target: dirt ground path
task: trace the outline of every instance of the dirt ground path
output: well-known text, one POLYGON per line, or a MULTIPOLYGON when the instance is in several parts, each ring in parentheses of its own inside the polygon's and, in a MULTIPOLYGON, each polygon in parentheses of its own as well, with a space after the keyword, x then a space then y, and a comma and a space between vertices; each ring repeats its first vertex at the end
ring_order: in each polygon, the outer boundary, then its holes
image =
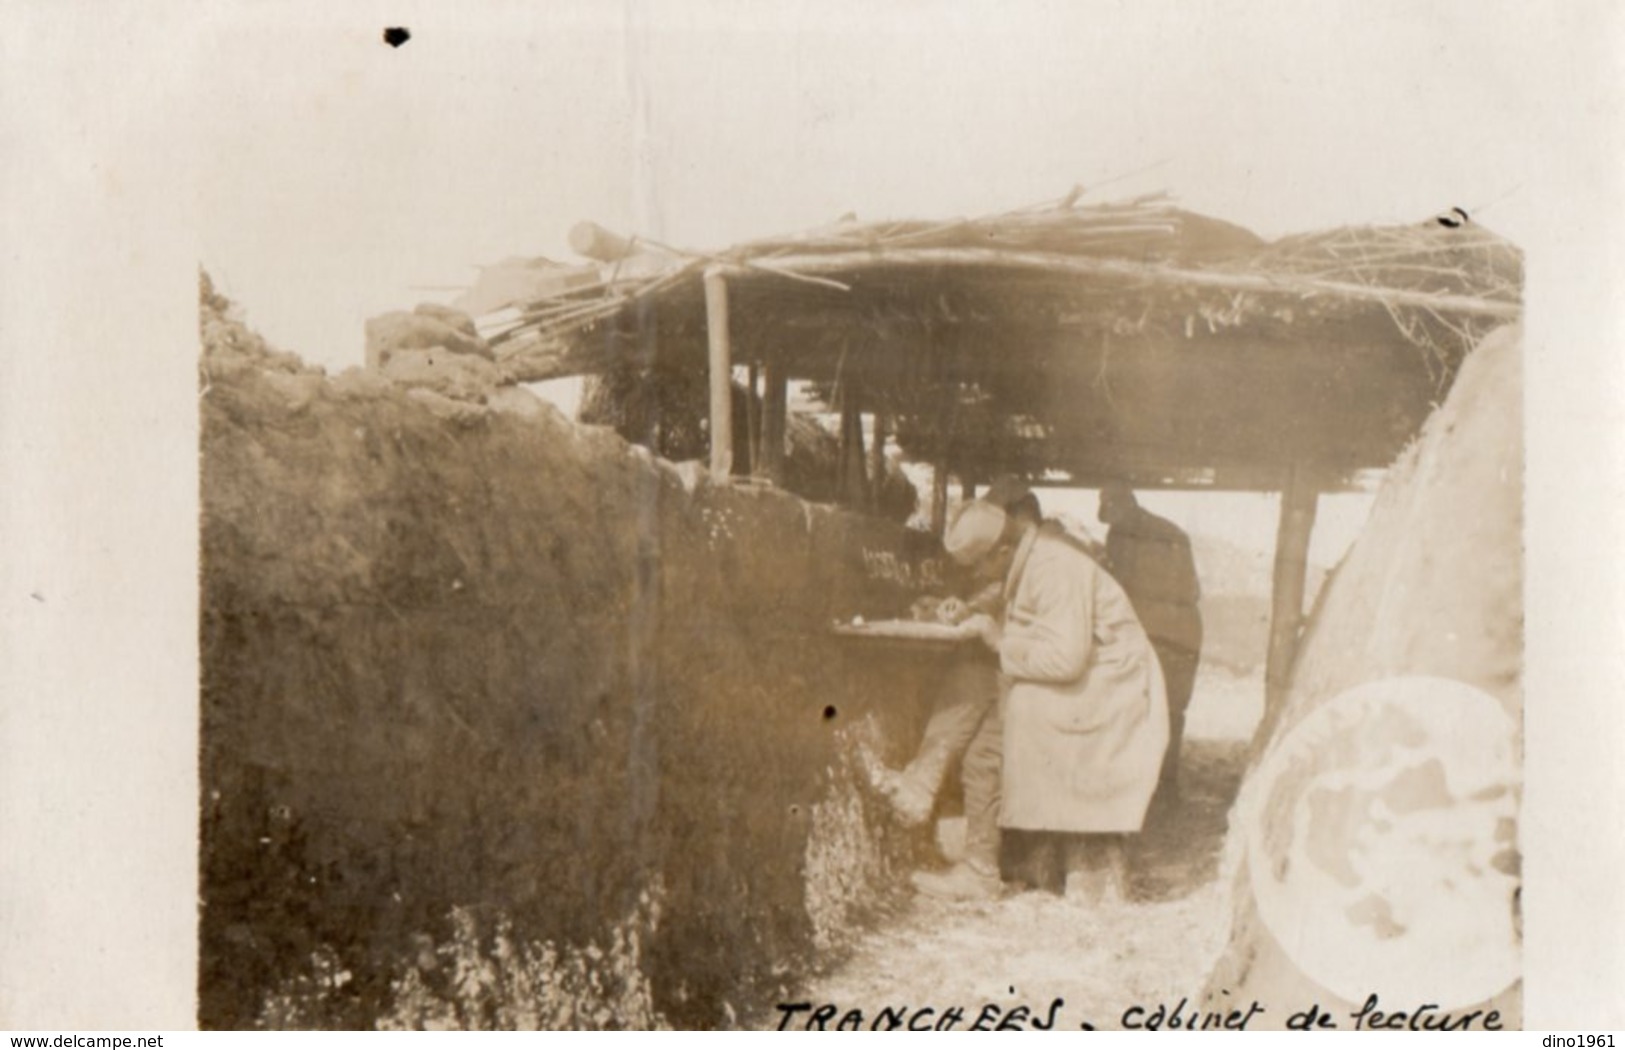
MULTIPOLYGON (((1148 824, 1135 847, 1130 899, 1086 909, 1044 892, 1022 892, 991 903, 952 904, 916 897, 879 928, 866 935, 827 973, 809 979, 788 1002, 836 1007, 829 1028, 851 1010, 862 1011, 864 1029, 888 1006, 906 1020, 926 1006, 934 1009, 916 1022, 935 1024, 954 1006, 962 1011, 961 1029, 971 1027, 988 1003, 1005 1012, 1025 1004, 1042 1024, 1053 1015, 1055 1028, 1120 1028, 1127 1008, 1197 999, 1228 930, 1229 902, 1216 882, 1228 811, 1238 789, 1247 743, 1261 708, 1262 680, 1204 669, 1191 710, 1185 748, 1182 804, 1148 824)), ((956 828, 946 820, 938 836, 951 855, 956 828)), ((786 1027, 804 1028, 814 1010, 798 1011, 786 1027)), ((761 1018, 761 1026, 776 1027, 786 1018, 778 1009, 761 1018)))

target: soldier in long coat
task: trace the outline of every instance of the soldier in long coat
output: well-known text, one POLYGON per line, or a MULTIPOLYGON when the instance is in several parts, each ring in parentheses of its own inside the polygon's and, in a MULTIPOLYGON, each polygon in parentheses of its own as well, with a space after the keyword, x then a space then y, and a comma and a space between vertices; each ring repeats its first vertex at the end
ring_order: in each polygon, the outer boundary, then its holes
POLYGON ((1122 834, 1139 832, 1154 791, 1169 733, 1165 688, 1157 658, 1122 588, 1063 532, 1009 519, 998 507, 980 503, 967 506, 945 540, 951 557, 984 573, 1003 572, 1006 601, 1004 621, 985 623, 982 638, 997 653, 1008 687, 1003 699, 1001 828, 1057 834, 1065 852, 1067 894, 1097 899, 1125 879, 1122 834))

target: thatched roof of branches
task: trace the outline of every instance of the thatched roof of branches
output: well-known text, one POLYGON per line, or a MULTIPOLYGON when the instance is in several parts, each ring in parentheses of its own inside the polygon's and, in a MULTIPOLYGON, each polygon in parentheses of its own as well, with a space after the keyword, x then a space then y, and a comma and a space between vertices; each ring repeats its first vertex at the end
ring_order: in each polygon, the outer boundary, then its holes
POLYGON ((1237 226, 1181 210, 1160 196, 1102 205, 1079 205, 1075 194, 1061 201, 986 218, 937 222, 846 223, 708 254, 661 247, 667 262, 626 280, 612 266, 597 287, 523 305, 511 325, 491 340, 507 374, 524 381, 624 367, 705 370, 707 335, 702 273, 720 265, 729 277, 731 337, 737 364, 776 357, 793 377, 859 396, 865 409, 886 414, 906 452, 976 479, 1007 471, 1088 485, 1116 476, 1139 483, 1272 489, 1289 466, 1313 469, 1330 483, 1388 463, 1446 391, 1465 353, 1486 332, 1519 317, 1522 265, 1519 250, 1456 211, 1407 226, 1349 228, 1267 242, 1237 226))

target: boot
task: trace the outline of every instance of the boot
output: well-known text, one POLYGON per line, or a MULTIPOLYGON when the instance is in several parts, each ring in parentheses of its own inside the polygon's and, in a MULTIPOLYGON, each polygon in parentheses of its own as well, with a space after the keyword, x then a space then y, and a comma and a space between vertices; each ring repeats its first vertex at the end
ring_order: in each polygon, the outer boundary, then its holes
POLYGON ((871 782, 899 822, 908 827, 919 827, 927 823, 934 807, 934 797, 907 775, 888 769, 883 769, 871 782))
POLYGON ((983 872, 966 863, 960 863, 941 873, 915 873, 911 880, 921 894, 942 900, 957 901, 993 901, 1003 896, 1004 887, 997 875, 983 872))
POLYGON ((1104 898, 1106 903, 1125 903, 1131 900, 1131 887, 1129 859, 1123 836, 1119 835, 1107 836, 1107 841, 1103 844, 1105 876, 1105 894, 1104 898))
POLYGON ((1007 873, 1011 881, 1028 889, 1059 894, 1063 885, 1063 859, 1056 835, 1042 832, 1007 831, 1003 837, 1005 857, 1008 861, 1007 873))
POLYGON ((1128 898, 1128 878, 1126 856, 1119 837, 1114 835, 1079 835, 1067 844, 1067 870, 1064 895, 1070 901, 1092 907, 1120 903, 1128 898))
POLYGON ((923 825, 929 820, 935 802, 934 793, 924 787, 910 774, 889 768, 866 749, 860 755, 861 763, 870 785, 886 802, 898 821, 905 826, 916 827, 923 825))

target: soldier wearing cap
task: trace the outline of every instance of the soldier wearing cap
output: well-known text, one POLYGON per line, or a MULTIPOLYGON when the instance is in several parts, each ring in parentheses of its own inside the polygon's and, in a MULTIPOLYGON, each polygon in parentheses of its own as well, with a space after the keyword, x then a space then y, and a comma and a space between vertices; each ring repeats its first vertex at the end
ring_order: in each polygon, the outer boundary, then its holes
MULTIPOLYGON (((999 832, 997 822, 1000 755, 996 713, 1000 682, 997 656, 980 644, 955 653, 945 669, 933 711, 913 760, 902 770, 890 770, 874 762, 868 771, 874 784, 904 824, 923 824, 930 818, 949 766, 959 758, 966 817, 966 852, 976 870, 988 876, 996 887, 999 867, 999 832)), ((951 598, 952 610, 943 614, 949 620, 979 625, 1002 614, 1004 581, 996 576, 977 576, 977 591, 966 603, 951 598)), ((1021 482, 1009 477, 998 479, 980 501, 1005 508, 1014 520, 1036 524, 1042 519, 1037 498, 1021 482)), ((971 503, 957 513, 963 517, 971 503)))
POLYGON ((1168 713, 1160 665, 1124 591, 1082 549, 1056 532, 980 499, 962 507, 944 536, 948 555, 982 579, 1003 581, 1004 615, 976 620, 982 642, 998 657, 1001 686, 998 712, 986 719, 966 753, 967 842, 965 859, 946 873, 914 877, 923 893, 958 899, 988 898, 999 894, 996 832, 991 848, 976 831, 986 812, 997 813, 997 827, 1044 834, 1056 846, 1065 866, 1066 895, 1094 902, 1125 888, 1126 864, 1121 836, 1141 829, 1168 740, 1168 713), (989 803, 984 786, 973 804, 972 785, 997 784, 997 797, 989 803), (988 779, 988 765, 1003 768, 988 779))

